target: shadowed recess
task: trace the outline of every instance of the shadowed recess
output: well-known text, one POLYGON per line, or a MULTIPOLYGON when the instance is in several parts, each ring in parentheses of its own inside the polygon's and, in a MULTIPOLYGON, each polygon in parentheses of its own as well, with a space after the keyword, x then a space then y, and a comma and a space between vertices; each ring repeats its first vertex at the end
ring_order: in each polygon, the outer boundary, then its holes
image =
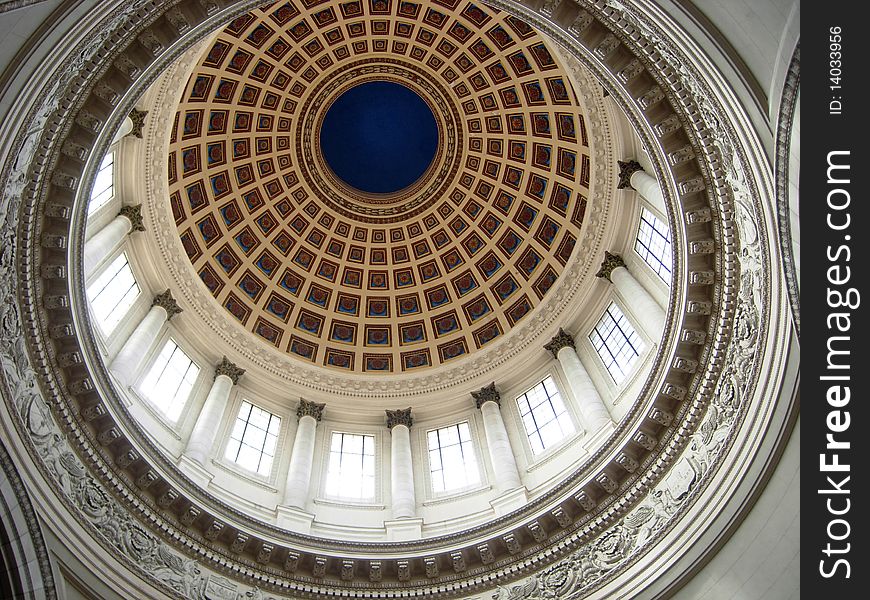
POLYGON ((347 184, 363 192, 382 194, 396 192, 411 185, 421 177, 432 162, 437 148, 438 132, 437 125, 429 107, 416 93, 401 85, 388 82, 370 82, 353 87, 344 93, 330 106, 324 119, 320 135, 321 152, 332 171, 347 184))

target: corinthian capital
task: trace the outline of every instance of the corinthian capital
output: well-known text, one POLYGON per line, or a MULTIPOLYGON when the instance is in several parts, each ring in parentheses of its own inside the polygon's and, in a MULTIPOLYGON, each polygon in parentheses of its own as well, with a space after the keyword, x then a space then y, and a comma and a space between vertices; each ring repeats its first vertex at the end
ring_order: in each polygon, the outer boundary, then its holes
POLYGON ((627 266, 621 256, 617 254, 612 254, 609 252, 605 251, 605 257, 600 269, 596 276, 600 278, 606 278, 607 280, 612 282, 611 277, 612 272, 617 268, 627 266))
POLYGON ((151 306, 159 306, 165 309, 167 313, 167 320, 169 320, 175 315, 182 312, 182 310, 178 305, 172 296, 171 292, 168 288, 166 291, 155 296, 151 306))
POLYGON ((239 378, 245 373, 245 370, 238 367, 233 363, 228 360, 226 356, 223 356, 221 362, 215 367, 215 378, 220 375, 228 376, 232 381, 234 385, 238 383, 239 378))
POLYGON ((385 411, 387 416, 387 426, 391 431, 393 427, 397 425, 404 425, 409 428, 412 426, 413 420, 411 416, 411 407, 404 409, 390 410, 388 409, 385 411))
POLYGON ((630 160, 626 161, 617 161, 619 167, 619 171, 617 189, 622 189, 629 188, 633 189, 630 182, 631 176, 638 171, 643 171, 642 167, 636 160, 630 160))
POLYGON ((562 348, 569 347, 575 350, 575 344, 573 336, 572 336, 560 328, 557 334, 552 338, 550 342, 544 345, 544 349, 545 349, 551 352, 554 358, 557 358, 558 353, 562 348))
POLYGON ((317 403, 301 399, 296 412, 298 418, 300 419, 305 416, 311 416, 318 422, 321 420, 325 404, 321 403, 317 403))
POLYGON ((471 392, 472 397, 474 398, 478 409, 486 402, 491 401, 500 406, 500 395, 495 386, 494 382, 489 385, 482 388, 477 392, 471 392))

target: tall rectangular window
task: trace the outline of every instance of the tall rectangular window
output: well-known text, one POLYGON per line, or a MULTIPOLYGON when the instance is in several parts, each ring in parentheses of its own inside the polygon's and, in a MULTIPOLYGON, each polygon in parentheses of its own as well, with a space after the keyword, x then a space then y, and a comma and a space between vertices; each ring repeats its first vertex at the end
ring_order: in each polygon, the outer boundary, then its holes
POLYGON ((265 476, 270 474, 280 427, 280 417, 277 416, 246 401, 242 401, 235 424, 225 451, 225 457, 246 469, 265 476))
POLYGON ((335 432, 332 435, 325 493, 329 497, 356 500, 373 500, 375 496, 375 453, 374 449, 375 439, 372 435, 359 435, 335 432))
POLYGON ((570 416, 552 377, 548 377, 516 399, 525 430, 534 454, 538 454, 555 445, 576 431, 570 416))
POLYGON ((644 345, 638 333, 615 303, 611 303, 589 336, 594 347, 614 381, 618 383, 623 381, 642 350, 644 345))
POLYGON ((125 253, 121 253, 87 289, 87 296, 98 325, 106 335, 110 334, 128 311, 140 293, 140 289, 134 277, 125 253))
POLYGON ((428 441, 429 461, 433 490, 437 493, 457 490, 475 485, 480 482, 480 478, 477 461, 474 451, 468 422, 462 422, 457 424, 435 430, 429 431, 427 435, 428 441))
POLYGON ((635 251, 666 283, 670 283, 672 266, 672 248, 670 231, 668 224, 657 217, 650 211, 643 207, 635 245, 635 251))
POLYGON ((142 383, 141 390, 145 397, 168 417, 172 422, 176 421, 189 397, 199 372, 199 368, 177 345, 173 340, 169 339, 163 347, 142 383))
POLYGON ((92 214, 101 207, 111 200, 114 194, 114 152, 110 152, 104 158, 100 166, 94 185, 88 205, 88 215, 92 214))

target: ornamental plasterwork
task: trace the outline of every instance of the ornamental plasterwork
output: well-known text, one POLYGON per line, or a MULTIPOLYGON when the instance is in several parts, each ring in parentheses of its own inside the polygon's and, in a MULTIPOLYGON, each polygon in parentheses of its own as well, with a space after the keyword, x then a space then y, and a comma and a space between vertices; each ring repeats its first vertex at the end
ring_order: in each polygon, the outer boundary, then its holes
POLYGON ((409 428, 413 425, 413 419, 411 413, 411 407, 405 408, 407 409, 386 410, 387 422, 387 429, 392 430, 395 425, 403 425, 409 428))
POLYGON ((226 356, 223 356, 221 361, 215 368, 215 372, 214 376, 215 378, 220 375, 224 375, 230 378, 235 386, 241 377, 247 370, 240 368, 229 360, 226 356))
POLYGON ((495 382, 493 382, 477 391, 472 391, 471 394, 475 402, 477 410, 486 402, 493 402, 500 407, 500 394, 496 388, 495 382))
MULTIPOLYGON (((755 224, 766 222, 755 199, 761 197, 744 165, 752 165, 729 124, 720 124, 720 130, 701 129, 707 135, 720 134, 713 147, 704 145, 704 158, 722 158, 726 167, 724 187, 716 180, 707 181, 720 224, 716 226, 717 250, 723 254, 716 268, 723 278, 714 295, 717 307, 723 293, 734 297, 734 319, 714 312, 714 318, 686 317, 683 339, 701 345, 699 376, 691 378, 690 401, 675 404, 672 415, 661 405, 651 413, 665 427, 660 444, 667 450, 638 465, 626 459, 619 463, 632 474, 640 466, 644 469, 624 479, 624 498, 646 498, 627 514, 618 506, 608 506, 595 517, 595 523, 577 529, 561 542, 576 545, 593 530, 597 536, 559 563, 540 572, 525 588, 499 590, 501 597, 534 598, 581 596, 628 566, 676 523, 703 491, 730 445, 754 392, 767 337, 770 279, 766 233, 755 224), (700 423, 689 417, 672 431, 663 424, 692 415, 703 415, 700 423), (710 363, 708 349, 712 339, 720 346, 719 358, 710 363)), ((47 481, 51 481, 69 511, 129 567, 175 595, 193 597, 246 595, 255 598, 264 597, 259 589, 227 579, 204 564, 219 564, 235 577, 251 581, 252 566, 235 562, 198 543, 190 550, 203 561, 189 560, 149 531, 168 522, 164 514, 179 498, 178 493, 132 493, 99 456, 87 452, 87 464, 78 459, 76 444, 91 445, 93 432, 70 409, 70 399, 43 364, 35 371, 29 351, 46 357, 44 349, 51 344, 37 328, 37 339, 26 340, 14 282, 25 281, 30 287, 22 292, 25 319, 40 319, 34 303, 33 272, 18 280, 15 258, 18 206, 43 180, 38 176, 28 191, 28 170, 41 146, 39 136, 61 102, 69 80, 58 76, 30 120, 29 134, 16 139, 16 161, 4 167, 5 192, 0 207, 0 364, 4 376, 3 396, 16 416, 14 423, 47 481), (54 414, 36 381, 41 381, 57 410, 54 414), (104 478, 114 482, 103 488, 104 478)), ((690 61, 675 49, 669 49, 663 70, 683 70, 681 82, 702 93, 682 96, 677 104, 687 111, 695 100, 712 106, 716 95, 699 83, 690 61)), ((76 55, 81 63, 63 72, 79 71, 98 50, 99 43, 108 39, 110 27, 90 37, 76 55)), ((159 475, 148 470, 136 480, 140 491, 159 484, 159 475)), ((117 468, 124 468, 143 458, 131 450, 116 456, 117 468)), ((610 11, 608 21, 616 31, 635 16, 610 11)), ((295 582, 295 597, 318 590, 320 583, 295 582)), ((535 519, 526 527, 540 544, 548 534, 535 519)), ((620 485, 603 471, 595 480, 605 491, 620 485)), ((501 567, 486 576, 513 576, 526 566, 501 567)), ((288 586, 286 576, 268 576, 260 581, 271 586, 288 586)), ((110 451, 117 438, 110 427, 99 434, 110 451)), ((72 394, 87 393, 85 381, 68 383, 72 394)), ((649 64, 662 57, 653 45, 644 49, 649 64)), ((576 496, 579 507, 593 506, 585 492, 576 496)), ((123 24, 131 15, 120 12, 113 22, 123 24)), ((62 358, 70 364, 80 364, 74 353, 62 358)), ((63 272, 52 267, 42 273, 52 277, 63 272)), ((170 527, 161 533, 169 539, 176 535, 170 527)), ((651 36, 658 29, 644 21, 651 36)), ((441 583, 429 592, 455 585, 441 583)), ((546 31, 556 34, 547 23, 539 23, 546 31)), ((233 542, 247 543, 246 533, 233 542)), ((226 526, 216 520, 218 533, 226 526)), ((477 574, 467 575, 479 585, 477 574)), ((377 596, 391 595, 385 588, 377 596)))
POLYGON ((463 385, 480 377, 498 378, 499 373, 510 370, 507 363, 558 321, 580 292, 586 288, 594 267, 592 258, 601 252, 602 234, 613 211, 613 176, 612 135, 605 117, 604 98, 599 85, 580 67, 570 71, 577 97, 586 117, 592 161, 589 199, 583 225, 573 255, 554 285, 534 311, 496 341, 466 358, 455 359, 449 365, 429 369, 421 375, 397 374, 386 377, 359 377, 312 367, 303 361, 294 359, 249 335, 242 335, 246 330, 206 291, 180 243, 169 203, 147 202, 147 198, 168 198, 165 141, 176 117, 174 108, 178 103, 189 73, 186 68, 177 70, 163 80, 148 104, 151 111, 145 133, 144 209, 154 227, 146 233, 152 241, 146 248, 157 248, 160 254, 152 259, 153 264, 165 266, 176 290, 197 317, 197 327, 218 334, 222 341, 259 369, 298 385, 332 395, 389 399, 436 392, 463 385))
POLYGON ((544 349, 548 350, 552 354, 554 358, 558 358, 558 354, 560 350, 566 347, 576 349, 575 344, 574 337, 566 332, 561 327, 557 333, 549 342, 544 345, 544 349))

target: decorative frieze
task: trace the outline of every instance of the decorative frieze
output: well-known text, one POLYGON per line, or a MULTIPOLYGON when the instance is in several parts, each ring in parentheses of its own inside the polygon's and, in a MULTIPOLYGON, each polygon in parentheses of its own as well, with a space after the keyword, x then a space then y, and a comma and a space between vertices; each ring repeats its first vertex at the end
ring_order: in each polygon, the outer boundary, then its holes
POLYGON ((556 521, 561 528, 565 528, 571 525, 573 521, 569 514, 561 507, 556 507, 550 511, 550 513, 556 521))
POLYGON ((166 291, 155 296, 151 306, 158 306, 167 311, 167 320, 171 320, 173 316, 182 312, 183 312, 174 299, 169 288, 166 291))
POLYGON ((274 545, 267 543, 262 543, 256 557, 257 562, 261 564, 267 564, 270 562, 272 554, 274 550, 274 545))
POLYGON ((574 337, 566 332, 561 327, 557 333, 549 342, 544 345, 544 349, 550 351, 554 358, 558 358, 558 354, 561 349, 568 347, 572 349, 576 349, 575 344, 574 337))
POLYGON ((247 371, 238 367, 233 363, 229 361, 227 357, 223 356, 219 364, 215 367, 214 380, 220 375, 224 375, 232 379, 233 385, 237 385, 240 377, 247 371))
POLYGON ((619 38, 612 34, 607 34, 594 49, 595 54, 599 59, 604 60, 612 54, 620 44, 619 38))
POLYGON ((300 558, 299 553, 293 551, 289 551, 284 561, 283 566, 284 571, 290 573, 294 573, 297 571, 300 558))
POLYGON ((581 10, 568 28, 568 31, 576 37, 578 37, 593 23, 594 19, 590 13, 584 10, 581 10))
POLYGON ((651 451, 656 447, 658 440, 653 436, 645 432, 641 431, 637 431, 633 437, 633 441, 635 442, 646 450, 651 451))
POLYGON ((545 528, 536 520, 528 524, 526 528, 536 542, 543 542, 547 537, 547 532, 545 528))
POLYGON ((715 278, 713 271, 691 271, 689 274, 689 281, 690 285, 713 285, 715 278))
POLYGON ((202 512, 199 508, 191 504, 181 515, 179 520, 183 526, 188 527, 192 526, 196 520, 202 512))
POLYGON ((406 582, 410 580, 411 573, 410 570, 410 565, 409 560, 397 560, 397 579, 401 582, 406 582))
POLYGON ((493 563, 495 560, 495 556, 489 543, 478 544, 477 548, 482 564, 487 565, 493 563))
POLYGON ((500 406, 500 395, 496 388, 495 383, 494 382, 476 392, 470 392, 475 401, 477 407, 479 410, 485 402, 493 402, 500 406))
POLYGON ((659 122, 653 127, 658 137, 661 138, 680 129, 682 125, 677 114, 673 114, 659 122))
POLYGON ((350 581, 354 578, 355 560, 346 559, 341 562, 340 576, 343 581, 350 581))
POLYGON ((658 86, 654 86, 645 93, 638 97, 637 101, 643 110, 648 110, 663 100, 665 96, 663 90, 658 86))
POLYGON ((175 490, 169 487, 163 494, 161 494, 157 501, 158 505, 164 508, 170 507, 179 497, 179 493, 175 490))
POLYGON ((615 254, 605 251, 605 257, 599 270, 596 274, 596 277, 600 278, 604 278, 611 282, 612 282, 611 276, 614 270, 621 267, 626 267, 626 264, 621 255, 615 254))
POLYGON ((635 58, 617 72, 617 76, 623 83, 627 83, 638 76, 643 72, 644 68, 639 59, 635 58))
POLYGON ((211 541, 213 541, 217 539, 224 529, 225 525, 221 520, 214 519, 204 534, 205 538, 211 541))
POLYGON ((506 546, 509 553, 513 555, 518 553, 521 551, 522 547, 519 541, 513 533, 509 533, 502 536, 502 540, 503 540, 506 546))
POLYGON ((405 408, 407 409, 386 410, 387 422, 387 427, 390 431, 397 425, 404 425, 410 429, 413 423, 411 413, 412 407, 405 408))
POLYGON ((653 421, 661 425, 668 427, 673 423, 674 415, 668 411, 658 407, 653 407, 648 414, 649 418, 653 421))
POLYGON ((464 555, 462 551, 455 551, 450 553, 450 557, 454 572, 461 573, 465 571, 467 567, 464 555))
POLYGON ((298 419, 307 416, 313 417, 318 423, 322 418, 323 412, 325 407, 325 403, 317 403, 312 401, 308 401, 304 399, 300 399, 300 402, 297 408, 296 414, 298 419))
POLYGON ((698 209, 692 210, 685 212, 685 217, 687 224, 693 224, 709 222, 712 220, 712 215, 709 207, 706 207, 698 209))
POLYGON ((439 568, 438 561, 437 557, 433 556, 424 557, 424 565, 426 577, 431 578, 438 577, 439 573, 439 568))
POLYGON ((312 569, 312 575, 316 578, 321 578, 325 577, 328 560, 326 557, 319 556, 314 557, 314 563, 312 569))
POLYGON ((623 452, 617 456, 616 463, 623 467, 627 472, 632 473, 636 471, 639 467, 638 461, 629 455, 623 452))
POLYGON ((687 373, 695 373, 697 370, 699 365, 698 361, 684 357, 676 356, 673 362, 673 367, 675 370, 687 373))
POLYGON ((597 475, 594 480, 603 490, 610 494, 614 493, 618 490, 619 486, 618 482, 611 477, 607 473, 603 472, 597 475))
POLYGON ((597 504, 594 499, 590 496, 584 491, 580 491, 580 492, 574 495, 574 499, 582 509, 588 512, 593 510, 597 504))
POLYGON ((380 582, 382 580, 383 576, 382 562, 379 560, 373 560, 369 562, 369 580, 374 583, 380 582))

